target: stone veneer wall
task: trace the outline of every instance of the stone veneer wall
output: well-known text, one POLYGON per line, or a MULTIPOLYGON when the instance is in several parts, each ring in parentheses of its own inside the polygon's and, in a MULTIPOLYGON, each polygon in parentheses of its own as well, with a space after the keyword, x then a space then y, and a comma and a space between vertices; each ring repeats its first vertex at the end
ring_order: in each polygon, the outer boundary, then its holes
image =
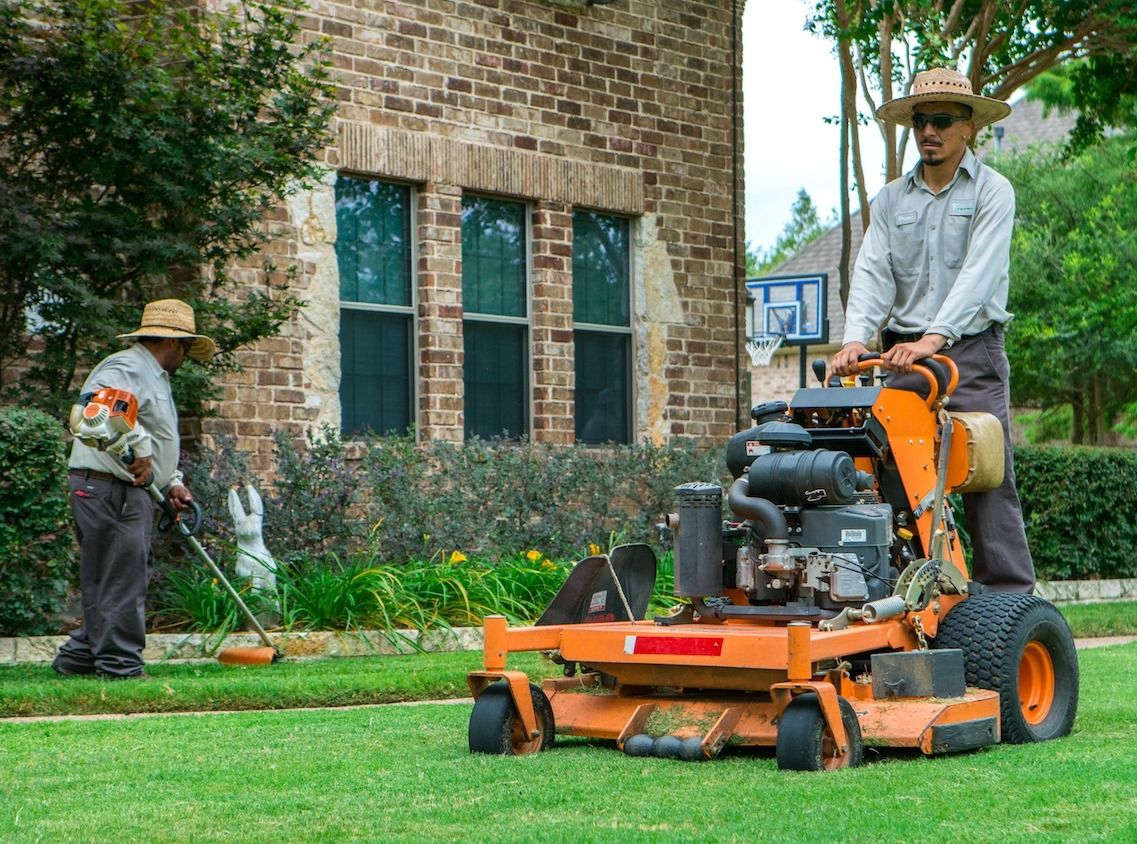
MULTIPOLYGON (((235 434, 258 470, 268 468, 271 429, 284 425, 298 435, 308 426, 339 425, 338 275, 335 258, 334 170, 410 183, 416 196, 417 424, 421 439, 461 440, 464 426, 460 208, 464 190, 526 200, 531 211, 531 357, 532 437, 565 444, 574 440, 571 245, 573 208, 582 207, 631 217, 635 436, 661 441, 673 435, 722 439, 733 433, 750 400, 739 379, 739 339, 742 225, 741 119, 740 73, 742 0, 621 0, 615 5, 573 8, 542 0, 419 0, 342 3, 313 1, 304 28, 331 41, 340 90, 336 138, 326 157, 332 171, 323 183, 292 198, 269 222, 276 239, 271 249, 279 266, 294 263, 301 272, 292 289, 309 304, 283 333, 238 356, 245 371, 226 379, 218 417, 203 420, 204 434, 235 434)), ((264 283, 250 272, 249 284, 264 283)))

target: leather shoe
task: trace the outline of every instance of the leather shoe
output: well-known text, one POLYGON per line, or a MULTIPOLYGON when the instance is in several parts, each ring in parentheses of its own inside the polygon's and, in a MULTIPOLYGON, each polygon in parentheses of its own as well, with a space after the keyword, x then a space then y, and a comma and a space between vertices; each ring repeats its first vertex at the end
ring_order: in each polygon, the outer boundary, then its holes
POLYGON ((100 672, 96 672, 96 677, 101 680, 108 681, 135 680, 149 680, 151 676, 142 671, 132 674, 116 674, 100 672))
POLYGON ((94 668, 83 669, 71 667, 53 663, 52 668, 57 675, 65 677, 78 676, 88 676, 95 673, 94 668))

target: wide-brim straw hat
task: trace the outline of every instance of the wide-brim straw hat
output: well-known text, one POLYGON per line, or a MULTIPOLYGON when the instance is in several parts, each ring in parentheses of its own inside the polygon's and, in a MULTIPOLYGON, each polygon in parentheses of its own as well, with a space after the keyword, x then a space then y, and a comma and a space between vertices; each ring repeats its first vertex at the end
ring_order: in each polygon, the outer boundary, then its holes
POLYGON ((911 94, 888 101, 877 110, 876 115, 881 120, 908 126, 912 125, 913 106, 922 102, 954 102, 969 106, 972 110, 971 118, 977 129, 1003 119, 1011 113, 1011 107, 1003 101, 975 94, 969 78, 959 72, 945 68, 934 68, 917 74, 913 81, 911 94))
POLYGON ((192 339, 193 343, 187 354, 192 359, 203 362, 211 359, 216 351, 216 345, 212 338, 196 333, 194 309, 183 301, 176 299, 164 299, 151 302, 146 305, 142 314, 140 328, 127 334, 118 335, 118 339, 133 340, 145 338, 167 338, 192 339))

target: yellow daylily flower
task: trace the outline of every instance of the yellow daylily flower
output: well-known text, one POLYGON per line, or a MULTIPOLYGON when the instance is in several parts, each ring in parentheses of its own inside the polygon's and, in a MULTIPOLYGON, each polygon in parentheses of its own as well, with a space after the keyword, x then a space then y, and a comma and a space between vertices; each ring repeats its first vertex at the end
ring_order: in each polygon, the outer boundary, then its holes
POLYGON ((527 559, 532 562, 534 562, 541 558, 542 555, 541 552, 535 549, 530 549, 526 554, 527 559))
POLYGON ((601 549, 599 545, 595 543, 588 543, 588 549, 589 555, 594 556, 601 554, 601 549))
POLYGON ((457 564, 468 560, 467 556, 460 551, 456 550, 450 554, 449 559, 450 564, 457 564))

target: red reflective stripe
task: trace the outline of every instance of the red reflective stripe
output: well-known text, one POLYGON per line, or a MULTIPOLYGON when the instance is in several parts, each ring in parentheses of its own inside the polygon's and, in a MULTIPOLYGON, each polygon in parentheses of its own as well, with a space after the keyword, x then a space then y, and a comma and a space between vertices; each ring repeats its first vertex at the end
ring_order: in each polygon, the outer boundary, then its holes
POLYGON ((656 636, 636 636, 632 654, 717 656, 721 655, 723 641, 723 637, 678 637, 656 636))

